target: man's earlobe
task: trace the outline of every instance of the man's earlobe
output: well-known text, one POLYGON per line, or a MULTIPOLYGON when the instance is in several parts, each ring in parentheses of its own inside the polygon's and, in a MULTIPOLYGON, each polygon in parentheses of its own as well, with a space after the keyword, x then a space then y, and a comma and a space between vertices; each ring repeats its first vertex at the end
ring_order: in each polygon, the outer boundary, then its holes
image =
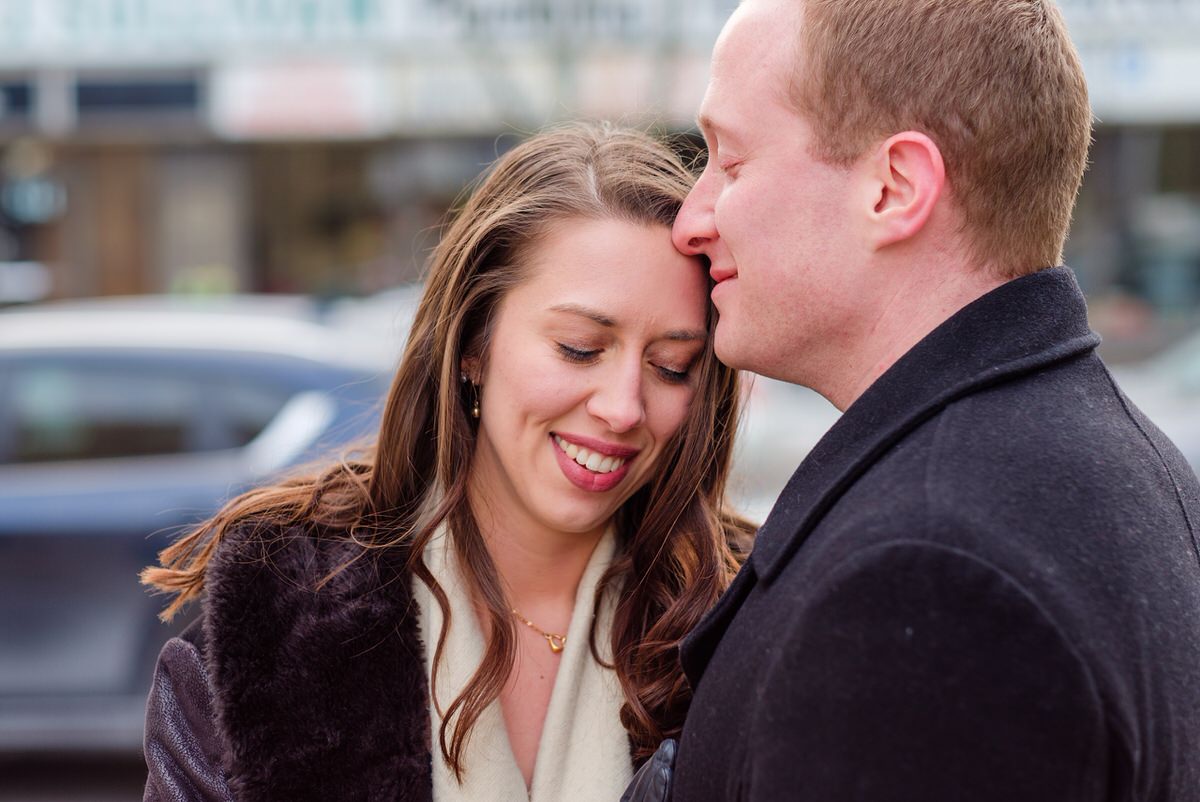
POLYGON ((930 137, 917 131, 906 131, 894 135, 879 145, 869 163, 874 191, 874 206, 870 215, 873 245, 878 249, 910 239, 923 230, 942 196, 945 183, 945 167, 940 150, 930 137))

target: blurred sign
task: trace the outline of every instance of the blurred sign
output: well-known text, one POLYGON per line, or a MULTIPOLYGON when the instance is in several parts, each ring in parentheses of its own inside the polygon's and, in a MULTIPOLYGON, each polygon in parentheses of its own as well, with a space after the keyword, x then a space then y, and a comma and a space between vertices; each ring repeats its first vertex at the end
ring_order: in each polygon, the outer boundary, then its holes
POLYGON ((1165 43, 1151 44, 1132 42, 1119 42, 1104 46, 1080 46, 1080 56, 1084 65, 1093 109, 1100 122, 1106 124, 1138 124, 1187 123, 1200 121, 1200 48, 1194 45, 1182 46, 1165 43))
MULTIPOLYGON (((55 94, 55 77, 97 68, 101 71, 160 70, 174 66, 210 74, 213 101, 209 111, 217 131, 228 137, 310 136, 374 136, 389 130, 482 131, 500 122, 533 124, 568 113, 609 115, 637 107, 689 120, 705 83, 711 43, 738 0, 35 0, 0 0, 0 69, 36 71, 37 119, 42 130, 69 129, 74 121, 68 82, 55 94), (50 124, 60 107, 67 122, 50 124)), ((1097 113, 1105 122, 1200 121, 1200 0, 1059 0, 1085 63, 1097 113)), ((4 99, 33 103, 29 88, 4 99)))
POLYGON ((297 59, 221 65, 214 70, 210 86, 210 110, 213 129, 220 135, 236 139, 313 137, 326 138, 380 136, 394 127, 394 112, 384 80, 385 73, 368 61, 342 61, 303 58, 297 59))
POLYGON ((6 60, 70 60, 92 56, 128 57, 147 52, 162 54, 181 48, 195 52, 232 45, 269 43, 284 44, 360 41, 379 31, 389 5, 381 0, 138 0, 41 0, 35 3, 7 0, 0 1, 0 40, 6 60))
POLYGON ((403 46, 429 52, 439 43, 462 41, 544 43, 548 41, 596 42, 629 42, 686 37, 710 42, 735 4, 734 0, 657 0, 476 0, 452 3, 439 0, 121 0, 0 0, 0 64, 19 66, 121 63, 140 60, 206 60, 229 51, 375 45, 381 47, 403 46))

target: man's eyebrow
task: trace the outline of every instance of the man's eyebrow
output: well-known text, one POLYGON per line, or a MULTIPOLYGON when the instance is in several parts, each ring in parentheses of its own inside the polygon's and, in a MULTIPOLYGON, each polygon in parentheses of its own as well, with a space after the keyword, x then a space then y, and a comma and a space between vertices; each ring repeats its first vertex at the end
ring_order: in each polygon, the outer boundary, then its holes
MULTIPOLYGON (((613 318, 593 309, 579 304, 567 303, 552 306, 549 311, 578 315, 607 328, 614 328, 617 324, 613 318)), ((660 339, 672 341, 705 341, 708 336, 707 332, 702 330, 678 329, 665 332, 660 339)))

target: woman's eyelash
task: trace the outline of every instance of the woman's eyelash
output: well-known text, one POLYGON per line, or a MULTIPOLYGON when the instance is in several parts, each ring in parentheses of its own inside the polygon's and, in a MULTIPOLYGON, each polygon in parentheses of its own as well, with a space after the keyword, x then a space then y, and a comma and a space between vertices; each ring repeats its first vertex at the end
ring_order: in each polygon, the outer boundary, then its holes
POLYGON ((689 373, 687 370, 679 371, 661 366, 656 366, 658 371, 665 381, 678 384, 686 383, 689 377, 689 373))
POLYGON ((598 353, 598 350, 592 350, 576 348, 562 343, 556 343, 557 347, 561 354, 568 360, 582 363, 592 361, 598 353))
MULTIPOLYGON (((569 361, 584 364, 595 361, 600 351, 599 349, 582 349, 559 342, 556 346, 561 355, 569 361)), ((689 369, 680 371, 656 364, 654 367, 664 381, 676 384, 682 384, 687 382, 689 378, 689 369)))

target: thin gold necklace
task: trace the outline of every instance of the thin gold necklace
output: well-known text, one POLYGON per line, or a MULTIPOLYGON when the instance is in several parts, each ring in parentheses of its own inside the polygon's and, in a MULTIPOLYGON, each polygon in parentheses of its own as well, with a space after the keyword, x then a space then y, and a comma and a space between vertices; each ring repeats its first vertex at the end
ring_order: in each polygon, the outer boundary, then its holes
POLYGON ((513 607, 511 611, 517 619, 536 632, 547 641, 550 649, 553 653, 558 654, 564 650, 566 641, 566 636, 545 631, 523 616, 513 607))

